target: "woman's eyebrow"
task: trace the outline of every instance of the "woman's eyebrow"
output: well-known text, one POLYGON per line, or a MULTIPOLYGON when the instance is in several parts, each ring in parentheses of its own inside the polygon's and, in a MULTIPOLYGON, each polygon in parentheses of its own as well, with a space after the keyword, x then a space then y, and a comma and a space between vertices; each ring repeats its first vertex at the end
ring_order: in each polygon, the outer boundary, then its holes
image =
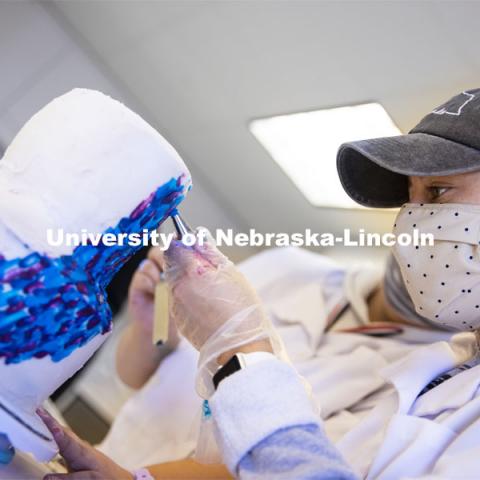
POLYGON ((456 179, 455 177, 449 176, 431 176, 433 177, 428 177, 429 184, 430 183, 451 183, 455 181, 456 179))

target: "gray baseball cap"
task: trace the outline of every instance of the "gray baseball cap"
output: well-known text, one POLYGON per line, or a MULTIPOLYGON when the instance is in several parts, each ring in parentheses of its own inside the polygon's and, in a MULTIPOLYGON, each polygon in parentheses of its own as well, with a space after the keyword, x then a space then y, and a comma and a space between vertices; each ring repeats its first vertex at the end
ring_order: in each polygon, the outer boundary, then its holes
POLYGON ((337 168, 342 185, 349 196, 362 205, 372 207, 396 207, 408 202, 408 176, 439 176, 480 170, 480 88, 460 93, 428 114, 406 135, 365 140, 346 143, 340 146, 337 156, 337 168))

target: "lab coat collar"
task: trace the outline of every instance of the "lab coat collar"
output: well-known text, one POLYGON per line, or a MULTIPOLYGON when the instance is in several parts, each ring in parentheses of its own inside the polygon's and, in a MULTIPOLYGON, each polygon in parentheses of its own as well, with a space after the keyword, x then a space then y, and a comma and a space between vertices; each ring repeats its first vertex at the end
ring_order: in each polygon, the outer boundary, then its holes
POLYGON ((405 413, 409 411, 422 389, 431 381, 443 373, 471 359, 478 351, 475 333, 465 332, 453 336, 449 343, 444 341, 421 347, 413 351, 409 355, 394 363, 382 369, 380 373, 385 380, 393 384, 398 394, 398 413, 405 413))

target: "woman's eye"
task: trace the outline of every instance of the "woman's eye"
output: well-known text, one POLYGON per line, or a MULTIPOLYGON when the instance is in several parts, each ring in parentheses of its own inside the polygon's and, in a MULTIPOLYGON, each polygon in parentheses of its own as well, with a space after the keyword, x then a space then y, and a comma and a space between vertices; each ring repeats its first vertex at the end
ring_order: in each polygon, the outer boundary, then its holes
POLYGON ((429 189, 432 199, 434 199, 438 198, 442 195, 447 191, 449 190, 449 187, 439 187, 433 186, 435 187, 430 187, 429 189))

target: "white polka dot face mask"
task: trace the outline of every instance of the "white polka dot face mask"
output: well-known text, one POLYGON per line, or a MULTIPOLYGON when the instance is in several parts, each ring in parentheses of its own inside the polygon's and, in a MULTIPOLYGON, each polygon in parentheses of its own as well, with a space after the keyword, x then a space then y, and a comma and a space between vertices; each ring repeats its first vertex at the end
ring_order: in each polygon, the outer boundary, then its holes
POLYGON ((432 233, 435 239, 433 246, 417 246, 413 245, 403 246, 397 243, 393 248, 393 253, 398 263, 409 294, 418 314, 436 323, 459 330, 477 330, 480 325, 480 205, 454 204, 405 204, 401 209, 395 222, 393 233, 397 236, 403 232, 412 235, 415 229, 421 233, 432 233))

